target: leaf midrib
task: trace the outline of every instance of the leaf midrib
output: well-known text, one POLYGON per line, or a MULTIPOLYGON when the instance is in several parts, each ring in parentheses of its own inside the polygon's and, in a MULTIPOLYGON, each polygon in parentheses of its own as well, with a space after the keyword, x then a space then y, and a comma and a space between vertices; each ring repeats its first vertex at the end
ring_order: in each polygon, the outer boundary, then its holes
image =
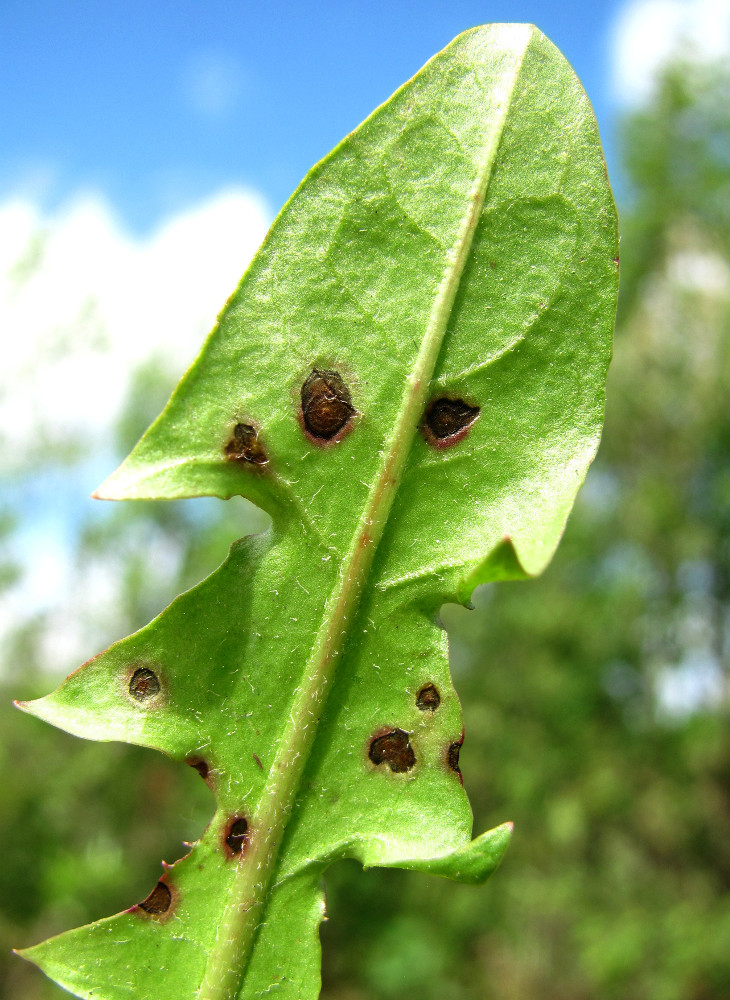
POLYGON ((469 198, 469 206, 436 295, 418 355, 404 390, 402 400, 384 455, 380 471, 369 492, 367 502, 342 565, 339 583, 326 602, 322 622, 304 670, 304 679, 295 694, 286 728, 282 733, 265 788, 250 823, 251 842, 237 870, 198 994, 198 1000, 232 1000, 237 994, 264 909, 283 834, 304 771, 347 631, 347 623, 355 613, 378 544, 382 536, 420 419, 486 196, 524 59, 532 41, 531 33, 516 61, 503 99, 491 147, 487 148, 469 198))

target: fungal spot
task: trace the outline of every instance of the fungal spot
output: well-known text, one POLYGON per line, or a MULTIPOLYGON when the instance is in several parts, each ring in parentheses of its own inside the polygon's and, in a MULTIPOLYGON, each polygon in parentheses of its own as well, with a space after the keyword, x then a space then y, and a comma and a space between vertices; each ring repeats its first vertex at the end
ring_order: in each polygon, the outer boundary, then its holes
POLYGON ((405 773, 414 767, 416 760, 414 752, 410 742, 409 734, 402 729, 396 729, 373 739, 370 745, 369 758, 376 766, 385 762, 394 773, 405 773))
POLYGON ((462 745, 462 741, 458 741, 450 744, 447 753, 447 762, 449 767, 458 774, 461 775, 461 770, 459 764, 459 758, 462 745))
POLYGON ((150 914, 155 915, 166 913, 170 908, 172 901, 172 894, 170 889, 163 881, 159 881, 151 892, 143 901, 138 904, 139 908, 150 914))
POLYGON ((263 764, 262 763, 259 757, 256 753, 252 754, 254 760, 258 767, 262 770, 264 770, 263 764))
POLYGON ((480 407, 472 406, 460 399, 453 399, 442 397, 431 402, 427 407, 422 428, 427 441, 436 447, 447 447, 463 438, 479 416, 480 407))
POLYGON ((237 423, 234 428, 232 436, 226 445, 224 450, 227 459, 231 461, 239 461, 261 466, 268 462, 268 457, 264 448, 258 439, 258 431, 254 426, 244 423, 237 423))
POLYGON ((204 780, 207 779, 209 772, 209 767, 206 761, 200 758, 190 758, 185 761, 186 763, 197 771, 204 780))
POLYGON ((341 376, 335 371, 323 371, 314 368, 303 384, 301 391, 302 420, 306 429, 312 437, 325 441, 330 440, 346 427, 356 412, 352 404, 351 395, 341 376))
POLYGON ((235 817, 228 826, 228 830, 225 841, 232 855, 241 854, 248 840, 248 821, 243 817, 235 817))
POLYGON ((145 702, 155 697, 160 692, 161 688, 160 682, 156 674, 151 669, 144 667, 136 669, 129 683, 129 692, 132 697, 139 702, 145 702))
POLYGON ((441 703, 441 698, 438 690, 433 683, 426 683, 419 691, 416 697, 416 707, 422 711, 428 711, 435 712, 441 703))

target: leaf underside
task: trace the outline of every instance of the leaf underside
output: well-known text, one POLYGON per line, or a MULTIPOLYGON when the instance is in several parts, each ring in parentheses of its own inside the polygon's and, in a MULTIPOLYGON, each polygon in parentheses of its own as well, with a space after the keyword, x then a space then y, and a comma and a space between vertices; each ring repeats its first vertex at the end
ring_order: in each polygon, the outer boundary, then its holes
POLYGON ((144 904, 28 949, 23 953, 71 993, 96 1000, 248 1000, 269 995, 298 1000, 317 997, 320 984, 318 927, 324 913, 321 875, 331 861, 348 856, 369 865, 406 867, 478 884, 494 871, 510 839, 508 823, 471 841, 471 813, 457 766, 463 726, 437 610, 449 600, 466 603, 478 583, 535 575, 549 562, 599 439, 617 289, 617 224, 592 108, 566 61, 538 30, 528 25, 490 25, 462 34, 312 170, 285 206, 196 360, 156 422, 97 495, 111 500, 245 495, 272 515, 269 531, 236 541, 225 564, 141 631, 113 645, 25 710, 84 738, 140 743, 198 767, 215 794, 218 809, 199 842, 165 873, 144 904))

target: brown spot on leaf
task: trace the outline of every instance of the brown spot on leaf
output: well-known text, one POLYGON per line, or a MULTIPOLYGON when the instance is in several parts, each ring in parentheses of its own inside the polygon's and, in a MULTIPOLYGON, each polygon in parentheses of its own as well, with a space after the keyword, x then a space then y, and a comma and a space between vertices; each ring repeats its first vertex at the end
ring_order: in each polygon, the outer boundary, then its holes
POLYGON ((248 841, 248 821, 243 817, 236 817, 233 818, 227 826, 225 842, 232 856, 241 855, 248 841))
POLYGON ((209 766, 205 760, 197 757, 191 757, 186 760, 186 763, 197 771, 204 780, 207 780, 209 773, 209 766))
POLYGON ((419 691, 416 697, 416 706, 422 711, 428 711, 435 712, 440 705, 441 699, 438 689, 433 683, 426 683, 419 691))
POLYGON ((301 417, 306 431, 316 441, 323 442, 330 441, 340 435, 348 426, 356 412, 353 406, 350 391, 337 371, 313 369, 302 385, 301 394, 301 417))
POLYGON ((395 729, 372 739, 368 755, 373 764, 378 765, 386 763, 392 772, 403 773, 412 769, 416 763, 416 758, 407 732, 401 729, 395 729))
POLYGON ((143 901, 138 904, 139 908, 151 915, 160 915, 166 913, 170 908, 172 901, 172 894, 170 889, 163 881, 159 881, 151 892, 143 901))
POLYGON ((226 457, 229 461, 243 462, 260 466, 265 465, 268 461, 268 457, 264 448, 258 438, 258 430, 251 424, 239 422, 234 426, 233 433, 224 450, 226 457))
POLYGON ((446 397, 440 397, 429 404, 426 410, 422 426, 422 430, 428 443, 437 448, 444 448, 452 445, 463 439, 479 416, 480 410, 479 406, 471 406, 461 399, 453 399, 446 397))
POLYGON ((146 667, 141 667, 136 669, 131 678, 129 685, 129 693, 135 700, 141 703, 148 701, 160 693, 161 687, 160 682, 156 674, 150 669, 146 667))
POLYGON ((461 770, 459 764, 460 751, 463 743, 463 740, 450 743, 447 752, 447 761, 449 768, 461 776, 461 770))

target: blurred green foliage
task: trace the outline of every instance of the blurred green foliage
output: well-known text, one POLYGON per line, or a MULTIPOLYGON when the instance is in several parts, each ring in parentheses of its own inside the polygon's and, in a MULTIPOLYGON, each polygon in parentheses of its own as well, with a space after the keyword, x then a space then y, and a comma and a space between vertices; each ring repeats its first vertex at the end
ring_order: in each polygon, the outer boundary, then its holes
MULTIPOLYGON (((516 835, 502 869, 486 888, 475 889, 398 871, 361 871, 352 863, 334 867, 328 878, 329 922, 323 927, 325 1000, 625 1000, 725 1000, 730 994, 730 273, 730 74, 726 67, 687 65, 667 69, 652 103, 624 123, 626 194, 622 223, 622 295, 604 441, 552 568, 537 582, 482 589, 475 612, 446 607, 455 681, 464 707, 467 737, 461 760, 478 832, 510 818, 516 835)), ((9 697, 31 698, 52 687, 43 673, 42 650, 52 624, 39 614, 18 626, 4 652, 0 802, 0 998, 48 1000, 66 995, 7 951, 143 899, 156 879, 161 856, 172 862, 203 829, 213 802, 198 776, 138 747, 83 743, 8 709, 9 697)), ((81 533, 78 570, 101 555, 120 581, 112 639, 142 625, 175 595, 219 564, 232 539, 265 523, 245 502, 197 503, 122 505, 81 533), (149 572, 151 546, 163 544, 176 555, 166 576, 149 572)), ((120 456, 157 412, 172 385, 165 374, 151 367, 140 373, 120 433, 120 456)), ((0 588, 12 586, 18 568, 0 561, 0 588)), ((0 537, 16 530, 11 511, 0 516, 0 537)))

